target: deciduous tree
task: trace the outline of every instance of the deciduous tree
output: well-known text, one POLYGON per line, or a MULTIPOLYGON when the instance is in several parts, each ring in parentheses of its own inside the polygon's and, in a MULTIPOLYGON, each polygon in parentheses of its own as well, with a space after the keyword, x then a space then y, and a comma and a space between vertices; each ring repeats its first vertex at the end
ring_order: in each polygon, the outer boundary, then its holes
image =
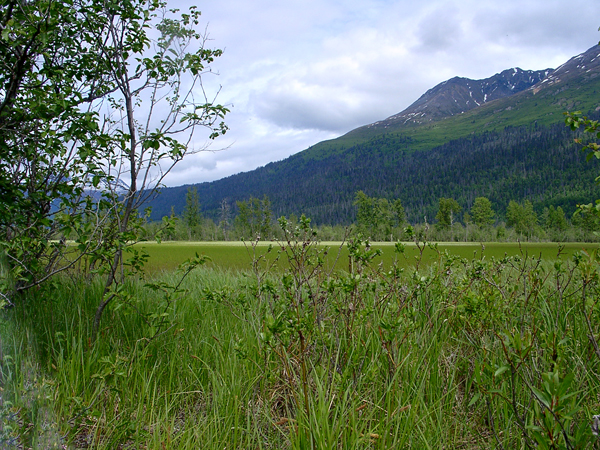
MULTIPOLYGON (((106 276, 106 286, 95 316, 93 329, 97 332, 104 309, 116 297, 127 266, 124 254, 136 240, 140 225, 138 210, 160 185, 166 175, 186 154, 205 148, 196 144, 195 135, 200 127, 208 130, 205 138, 215 138, 227 130, 222 120, 227 111, 202 89, 201 79, 221 51, 206 48, 207 37, 197 32, 200 13, 193 6, 186 15, 166 8, 166 4, 156 0, 134 0, 117 4, 95 0, 67 0, 60 2, 41 0, 5 0, 0 12, 0 191, 0 239, 19 291, 40 283, 83 259, 103 269, 106 276), (75 241, 75 247, 66 245, 67 238, 75 241)), ((137 252, 133 251, 130 266, 135 269, 141 261, 137 252)))
POLYGON ((563 231, 567 229, 568 225, 565 214, 562 207, 558 206, 556 209, 552 204, 549 208, 544 208, 542 215, 542 221, 545 228, 559 231, 563 231))
POLYGON ((375 205, 375 199, 368 196, 361 190, 355 194, 354 206, 355 205, 357 209, 356 218, 358 229, 363 233, 369 237, 371 237, 377 224, 377 213, 375 205))
POLYGON ((507 225, 514 227, 517 233, 527 236, 527 238, 531 237, 534 228, 538 221, 537 215, 534 210, 532 204, 529 200, 525 200, 523 204, 520 204, 511 199, 506 211, 506 215, 507 225))
POLYGON ((242 237, 253 239, 257 238, 264 239, 270 239, 272 232, 272 217, 271 204, 269 198, 265 195, 262 200, 252 197, 245 201, 240 201, 236 202, 239 212, 235 220, 240 233, 242 237))
MULTIPOLYGON (((566 113, 565 123, 574 131, 581 129, 591 137, 591 141, 584 142, 582 138, 576 138, 574 141, 582 145, 582 150, 587 152, 587 160, 596 159, 600 159, 600 144, 596 141, 600 139, 600 121, 592 119, 582 115, 581 111, 578 111, 570 113, 566 113)), ((578 209, 574 218, 577 223, 579 218, 577 216, 581 213, 585 214, 582 222, 588 230, 597 228, 600 221, 600 199, 596 199, 595 203, 591 203, 577 205, 578 209)), ((596 179, 596 184, 600 183, 600 175, 596 179)))
POLYGON ((453 224, 456 220, 456 216, 461 210, 461 208, 457 201, 452 198, 443 198, 443 197, 439 199, 439 207, 437 215, 436 214, 437 226, 441 229, 451 229, 453 224))
POLYGON ((405 214, 403 206, 399 198, 392 202, 384 198, 369 197, 362 191, 358 191, 355 196, 354 204, 357 208, 356 218, 358 230, 370 239, 379 240, 385 240, 389 239, 393 236, 395 228, 399 228, 405 222, 405 214))
POLYGON ((492 205, 489 199, 485 197, 477 197, 474 202, 471 208, 471 216, 474 223, 480 227, 488 226, 492 224, 495 213, 492 208, 492 205))
POLYGON ((228 198, 223 198, 220 205, 219 216, 219 223, 218 225, 221 230, 223 234, 224 240, 227 241, 228 239, 228 234, 230 223, 230 206, 228 198))

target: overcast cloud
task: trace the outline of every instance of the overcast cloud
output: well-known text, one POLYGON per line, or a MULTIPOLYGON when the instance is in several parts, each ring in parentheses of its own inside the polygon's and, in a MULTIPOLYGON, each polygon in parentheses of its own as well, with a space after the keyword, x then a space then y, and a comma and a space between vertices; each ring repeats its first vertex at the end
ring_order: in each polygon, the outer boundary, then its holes
POLYGON ((418 2, 410 0, 212 0, 198 4, 215 48, 224 48, 224 55, 212 65, 219 76, 205 78, 206 87, 215 89, 222 86, 218 100, 232 109, 226 120, 231 130, 212 144, 214 151, 188 156, 169 176, 166 183, 171 186, 215 180, 285 158, 323 140, 337 137, 353 129, 388 117, 405 109, 431 87, 454 76, 481 79, 512 67, 536 70, 556 67, 600 41, 600 2, 585 0, 457 0, 418 2))

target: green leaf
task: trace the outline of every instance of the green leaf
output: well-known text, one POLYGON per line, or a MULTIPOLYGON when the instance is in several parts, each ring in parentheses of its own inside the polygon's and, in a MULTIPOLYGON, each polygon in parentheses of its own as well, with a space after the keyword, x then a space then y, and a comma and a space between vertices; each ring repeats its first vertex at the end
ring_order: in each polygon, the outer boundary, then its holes
POLYGON ((547 394, 532 386, 531 389, 539 401, 543 403, 548 409, 550 409, 552 402, 551 403, 551 398, 547 394))
POLYGON ((481 395, 480 393, 476 393, 470 401, 468 405, 468 407, 469 407, 473 406, 481 397, 481 395))
POLYGON ((498 377, 505 372, 511 367, 507 365, 504 365, 497 369, 494 374, 494 377, 498 377))

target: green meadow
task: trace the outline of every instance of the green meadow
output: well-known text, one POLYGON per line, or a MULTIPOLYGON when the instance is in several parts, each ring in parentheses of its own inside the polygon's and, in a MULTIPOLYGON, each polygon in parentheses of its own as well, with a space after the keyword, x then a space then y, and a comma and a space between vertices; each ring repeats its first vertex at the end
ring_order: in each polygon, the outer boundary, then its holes
POLYGON ((92 319, 103 291, 102 277, 79 273, 65 276, 26 296, 14 307, 0 312, 0 448, 197 450, 202 449, 328 450, 333 449, 597 449, 599 442, 590 425, 600 410, 600 346, 598 342, 600 303, 600 258, 595 244, 478 244, 444 243, 428 245, 383 243, 348 245, 298 239, 281 246, 276 243, 142 243, 149 257, 145 277, 132 273, 107 310, 96 341, 91 341, 92 319), (199 253, 211 259, 189 273, 173 268, 199 253))
MULTIPOLYGON (((283 269, 287 267, 285 256, 277 258, 281 254, 278 242, 260 242, 254 245, 250 242, 190 242, 173 241, 161 243, 147 242, 138 244, 137 248, 142 248, 148 253, 149 259, 145 268, 150 274, 173 270, 181 263, 197 254, 209 256, 211 262, 208 264, 216 268, 236 270, 251 269, 254 257, 265 256, 270 263, 274 263, 274 268, 283 269)), ((467 243, 447 242, 424 246, 422 264, 429 264, 440 259, 440 254, 446 253, 452 256, 469 259, 494 258, 498 259, 507 256, 528 256, 550 261, 572 257, 574 253, 583 250, 587 251, 598 248, 598 244, 582 243, 568 243, 564 244, 531 242, 523 243, 467 243)), ((420 258, 421 250, 414 242, 400 243, 404 248, 404 254, 397 253, 395 243, 378 242, 370 244, 372 249, 381 249, 381 256, 373 260, 377 264, 381 263, 386 269, 396 262, 403 268, 415 267, 416 263, 420 258)), ((321 242, 319 248, 327 251, 325 267, 347 270, 349 253, 346 245, 341 242, 321 242)))
MULTIPOLYGON (((363 242, 356 236, 344 242, 319 241, 308 220, 281 230, 286 241, 216 242, 148 241, 130 245, 120 269, 124 281, 107 291, 104 285, 111 275, 93 259, 81 258, 79 266, 16 298, 1 297, 11 307, 0 310, 0 449, 11 448, 196 450, 200 449, 265 449, 314 450, 345 449, 571 449, 600 448, 592 423, 600 414, 600 258, 598 243, 484 242, 363 242), (95 321, 100 304, 109 297, 101 320, 95 321)), ((16 284, 0 260, 0 279, 7 285, 16 284)), ((80 256, 78 246, 67 246, 70 257, 80 256)))

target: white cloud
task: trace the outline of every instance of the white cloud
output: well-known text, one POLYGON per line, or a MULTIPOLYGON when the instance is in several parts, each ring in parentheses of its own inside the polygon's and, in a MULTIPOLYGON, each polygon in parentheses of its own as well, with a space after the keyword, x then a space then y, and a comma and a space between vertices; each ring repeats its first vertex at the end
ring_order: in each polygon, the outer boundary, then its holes
POLYGON ((227 149, 221 152, 189 156, 169 177, 166 183, 173 185, 213 180, 280 160, 322 140, 333 138, 359 126, 379 120, 405 109, 428 89, 453 76, 485 78, 507 68, 542 69, 559 66, 570 57, 586 50, 600 40, 600 3, 573 0, 567 5, 561 0, 432 0, 421 3, 405 0, 289 0, 285 2, 270 0, 230 0, 203 4, 203 18, 208 21, 213 45, 226 50, 213 66, 221 75, 207 81, 206 86, 215 90, 222 84, 220 101, 233 106, 227 121, 231 129, 226 136, 217 140, 213 147, 227 149))
POLYGON ((421 51, 426 52, 431 51, 435 52, 445 50, 452 47, 458 41, 463 37, 465 31, 461 22, 461 13, 456 6, 451 5, 448 7, 439 7, 427 14, 419 23, 417 29, 417 37, 421 45, 421 51))

